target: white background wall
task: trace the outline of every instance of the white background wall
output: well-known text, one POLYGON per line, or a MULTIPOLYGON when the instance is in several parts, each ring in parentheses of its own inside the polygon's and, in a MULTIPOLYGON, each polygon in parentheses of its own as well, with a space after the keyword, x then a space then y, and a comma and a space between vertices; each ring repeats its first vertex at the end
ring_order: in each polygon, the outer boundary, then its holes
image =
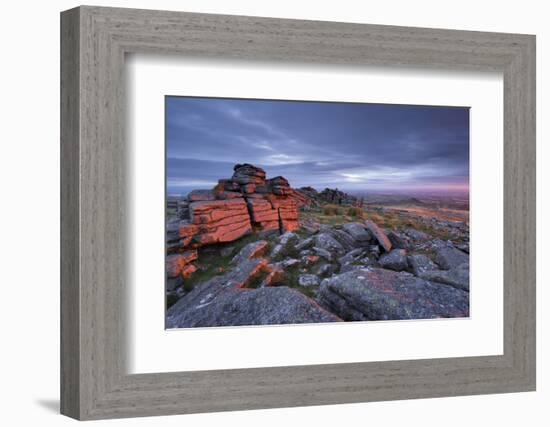
MULTIPOLYGON (((78 1, 6 1, 2 6, 2 63, 0 67, 0 151, 1 196, 0 221, 0 310, 2 333, 0 391, 2 404, 0 419, 3 425, 67 425, 73 421, 58 415, 59 299, 59 11, 76 6, 78 1)), ((545 287, 550 278, 544 267, 550 252, 543 242, 550 237, 548 223, 543 219, 550 214, 548 197, 549 161, 549 127, 542 119, 549 117, 548 76, 550 72, 550 29, 544 1, 472 1, 448 2, 423 0, 370 2, 362 1, 279 0, 275 1, 242 0, 120 1, 94 1, 98 5, 340 21, 492 31, 529 33, 537 35, 538 75, 538 232, 538 392, 527 393, 314 407, 108 421, 110 425, 132 426, 161 425, 213 426, 304 425, 330 426, 351 424, 461 427, 484 423, 501 426, 544 426, 550 422, 550 373, 547 362, 550 337, 547 326, 549 316, 547 307, 549 292, 545 287)), ((491 242, 487 242, 487 250, 491 250, 491 242)))

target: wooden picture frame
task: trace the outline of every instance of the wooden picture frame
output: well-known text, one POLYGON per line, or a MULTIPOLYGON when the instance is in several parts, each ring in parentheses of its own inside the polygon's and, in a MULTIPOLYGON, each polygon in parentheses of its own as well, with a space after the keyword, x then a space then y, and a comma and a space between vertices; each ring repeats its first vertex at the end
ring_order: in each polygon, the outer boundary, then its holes
POLYGON ((535 37, 530 35, 491 33, 248 17, 83 6, 61 13, 61 413, 81 420, 206 412, 525 391, 535 390, 535 37), (351 65, 373 65, 425 67, 455 70, 487 70, 503 72, 504 83, 504 355, 452 358, 128 375, 125 370, 125 218, 124 59, 126 53, 163 53, 202 57, 237 58, 351 65))

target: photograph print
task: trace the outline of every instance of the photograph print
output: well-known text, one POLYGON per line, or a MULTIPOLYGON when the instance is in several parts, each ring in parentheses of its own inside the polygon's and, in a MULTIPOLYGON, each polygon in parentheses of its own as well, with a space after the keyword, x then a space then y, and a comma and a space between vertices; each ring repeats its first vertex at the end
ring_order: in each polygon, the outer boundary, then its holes
POLYGON ((457 318, 469 317, 469 172, 470 108, 463 106, 439 106, 165 96, 166 203, 165 291, 167 329, 182 328, 303 324, 337 322, 457 318))

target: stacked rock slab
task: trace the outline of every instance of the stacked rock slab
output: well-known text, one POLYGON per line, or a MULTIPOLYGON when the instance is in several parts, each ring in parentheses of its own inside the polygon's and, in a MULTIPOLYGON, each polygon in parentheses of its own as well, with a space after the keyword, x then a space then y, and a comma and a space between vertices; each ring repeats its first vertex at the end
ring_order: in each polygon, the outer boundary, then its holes
POLYGON ((298 214, 299 207, 307 204, 306 198, 295 191, 284 177, 280 176, 267 180, 265 170, 250 164, 236 164, 231 178, 219 180, 217 185, 211 190, 194 190, 189 193, 186 200, 179 203, 178 210, 179 223, 177 230, 177 239, 170 235, 169 247, 171 252, 179 252, 197 248, 207 245, 235 241, 254 230, 277 230, 282 233, 299 229, 298 214))
POLYGON ((298 229, 298 210, 299 206, 294 196, 294 191, 286 179, 280 176, 266 180, 266 174, 263 169, 249 164, 237 164, 234 168, 234 173, 231 179, 220 180, 215 190, 219 192, 234 191, 238 188, 246 201, 253 226, 261 230, 277 230, 281 232, 292 231, 298 229))
POLYGON ((188 227, 198 232, 192 238, 192 243, 196 246, 233 241, 243 236, 251 231, 251 224, 246 203, 242 198, 238 198, 226 200, 197 201, 190 204, 190 220, 191 224, 188 227))

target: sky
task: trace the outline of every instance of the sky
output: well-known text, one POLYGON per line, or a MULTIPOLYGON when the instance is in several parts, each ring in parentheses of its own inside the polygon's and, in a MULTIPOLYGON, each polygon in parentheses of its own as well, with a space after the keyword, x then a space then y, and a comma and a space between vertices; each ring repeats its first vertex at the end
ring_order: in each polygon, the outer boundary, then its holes
POLYGON ((469 191, 469 108, 355 103, 341 103, 177 97, 168 96, 166 100, 166 153, 167 194, 184 194, 194 189, 212 188, 220 178, 230 178, 236 163, 250 163, 265 169, 268 178, 281 175, 288 179, 292 187, 312 186, 319 191, 327 187, 336 188, 356 194, 372 192, 428 192, 437 193, 469 191))

